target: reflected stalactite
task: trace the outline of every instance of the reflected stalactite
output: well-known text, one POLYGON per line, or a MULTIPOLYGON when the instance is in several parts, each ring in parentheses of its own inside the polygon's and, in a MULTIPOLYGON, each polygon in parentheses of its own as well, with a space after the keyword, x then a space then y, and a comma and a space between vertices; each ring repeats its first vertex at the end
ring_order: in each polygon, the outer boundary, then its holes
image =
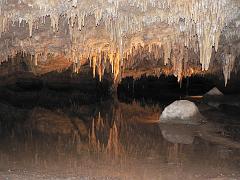
POLYGON ((123 154, 123 149, 121 143, 119 143, 119 134, 118 129, 115 122, 114 123, 112 127, 109 132, 109 137, 106 148, 106 152, 112 154, 114 154, 116 156, 123 154))
MULTIPOLYGON (((72 104, 73 107, 67 105, 62 109, 52 110, 40 108, 26 109, 0 103, 1 110, 0 117, 0 129, 1 139, 0 164, 2 168, 1 175, 6 171, 7 177, 12 174, 16 177, 32 178, 35 179, 41 177, 39 173, 43 174, 42 178, 51 177, 65 178, 71 174, 73 178, 77 177, 98 177, 109 177, 109 173, 114 175, 110 177, 137 179, 155 179, 160 177, 164 179, 188 178, 193 179, 197 177, 205 179, 209 177, 218 176, 219 178, 219 173, 224 174, 228 177, 238 177, 230 174, 238 173, 238 169, 236 163, 236 158, 239 157, 239 142, 231 143, 230 139, 231 131, 227 131, 222 128, 222 122, 228 122, 220 113, 221 124, 214 122, 211 127, 209 123, 203 125, 194 127, 170 125, 166 130, 180 141, 176 142, 172 142, 160 135, 163 130, 155 120, 155 116, 159 117, 160 106, 153 106, 137 102, 127 103, 110 101, 97 104, 84 105, 72 104), (196 137, 193 143, 184 143, 189 133, 185 134, 189 127, 196 137), (89 138, 89 142, 83 140, 79 133, 86 134, 86 139, 89 138), (37 174, 26 174, 26 169, 37 174), (23 167, 24 170, 20 176, 17 176, 23 167), (179 131, 182 136, 180 139, 177 135, 179 131), (20 171, 13 171, 14 168, 20 171), (116 177, 116 173, 120 172, 116 177)), ((209 109, 213 113, 217 111, 215 108, 209 109)), ((238 127, 231 123, 226 125, 235 126, 236 131, 238 127)), ((237 123, 238 116, 234 117, 237 123)))
POLYGON ((158 121, 159 113, 159 107, 155 106, 147 107, 141 107, 140 103, 134 102, 130 105, 123 103, 116 102, 110 107, 111 111, 104 115, 100 111, 93 120, 89 132, 89 150, 95 152, 100 153, 104 153, 115 158, 125 156, 128 150, 132 153, 139 153, 131 149, 136 145, 131 142, 131 137, 130 139, 126 138, 127 134, 129 133, 132 135, 133 132, 137 123, 148 124, 156 123, 158 121))
POLYGON ((167 161, 170 163, 180 163, 181 158, 181 154, 183 151, 183 145, 181 144, 170 144, 168 145, 167 154, 167 161))
POLYGON ((91 131, 89 131, 89 146, 90 150, 99 153, 105 153, 110 156, 117 157, 123 155, 124 151, 123 152, 123 148, 120 142, 118 127, 115 122, 113 123, 112 127, 105 126, 103 122, 103 120, 99 113, 98 119, 96 124, 94 119, 91 127, 91 131), (106 132, 107 134, 107 136, 105 136, 106 132), (107 142, 106 139, 105 139, 107 137, 107 142))

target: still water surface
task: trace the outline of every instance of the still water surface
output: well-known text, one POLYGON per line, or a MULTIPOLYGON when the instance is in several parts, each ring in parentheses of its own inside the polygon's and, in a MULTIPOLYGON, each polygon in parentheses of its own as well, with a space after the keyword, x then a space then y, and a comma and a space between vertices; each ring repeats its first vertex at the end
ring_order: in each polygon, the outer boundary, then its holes
POLYGON ((0 179, 165 179, 240 179, 240 149, 239 134, 240 124, 237 120, 239 116, 233 117, 196 101, 202 114, 208 119, 207 123, 198 126, 176 125, 159 125, 159 117, 164 107, 169 103, 149 104, 132 101, 127 103, 112 99, 103 102, 89 105, 80 105, 76 103, 60 108, 50 108, 35 106, 30 108, 16 107, 6 103, 0 103, 0 118, 0 179), (231 122, 226 120, 231 118, 231 122))

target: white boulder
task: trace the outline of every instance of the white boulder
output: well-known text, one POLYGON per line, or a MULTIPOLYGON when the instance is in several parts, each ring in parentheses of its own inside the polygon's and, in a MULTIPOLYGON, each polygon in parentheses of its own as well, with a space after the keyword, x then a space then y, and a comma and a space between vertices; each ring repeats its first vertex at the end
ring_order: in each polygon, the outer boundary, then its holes
POLYGON ((199 124, 202 119, 203 121, 203 118, 199 111, 197 106, 194 103, 187 100, 179 100, 174 102, 165 108, 160 117, 160 123, 164 123, 185 124, 199 124))

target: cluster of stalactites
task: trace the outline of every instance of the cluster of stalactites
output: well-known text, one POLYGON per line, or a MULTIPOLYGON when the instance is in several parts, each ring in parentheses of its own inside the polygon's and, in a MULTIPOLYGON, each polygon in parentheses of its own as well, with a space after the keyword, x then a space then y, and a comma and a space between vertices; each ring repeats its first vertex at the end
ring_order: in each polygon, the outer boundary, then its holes
POLYGON ((73 48, 68 56, 69 60, 72 61, 73 67, 73 71, 76 73, 80 73, 80 69, 82 65, 89 62, 89 64, 92 69, 92 73, 94 78, 95 78, 97 73, 100 82, 101 81, 102 81, 104 74, 106 70, 109 66, 107 65, 110 65, 110 70, 109 70, 113 75, 114 82, 116 82, 119 80, 120 72, 120 68, 121 60, 119 51, 103 50, 93 51, 89 51, 84 53, 80 53, 75 47, 75 49, 73 48))
POLYGON ((200 68, 197 63, 192 65, 189 61, 189 58, 191 58, 189 54, 189 49, 181 44, 171 44, 169 49, 165 44, 154 44, 142 46, 139 44, 138 46, 134 46, 128 51, 123 54, 123 58, 120 58, 120 54, 119 51, 101 51, 92 53, 87 57, 90 61, 90 65, 93 71, 93 78, 98 74, 100 82, 101 81, 105 71, 109 67, 108 64, 110 64, 111 69, 107 71, 109 72, 111 71, 114 75, 114 81, 117 82, 121 77, 123 71, 123 74, 125 70, 134 69, 137 64, 147 58, 148 62, 157 61, 162 61, 161 65, 157 67, 164 69, 162 73, 168 75, 172 74, 178 78, 179 83, 182 79, 184 77, 199 73, 200 68), (168 67, 165 70, 164 67, 164 66, 168 67))
POLYGON ((182 78, 185 77, 190 76, 194 74, 198 74, 201 67, 199 67, 199 63, 194 63, 190 62, 191 58, 195 58, 191 56, 191 50, 184 46, 180 43, 176 43, 174 44, 155 44, 147 45, 143 47, 141 46, 133 47, 131 51, 124 56, 124 68, 128 70, 133 68, 137 68, 138 66, 138 62, 144 62, 143 63, 147 61, 150 64, 156 64, 152 66, 157 69, 160 68, 162 69, 160 73, 162 73, 166 75, 173 75, 178 78, 178 82, 181 82, 182 78), (152 62, 156 61, 156 63, 152 62))
MULTIPOLYGON (((62 0, 25 0, 17 1, 16 9, 9 11, 6 7, 8 2, 0 1, 0 34, 7 31, 13 22, 18 21, 20 25, 24 19, 28 25, 30 38, 34 33, 34 27, 38 28, 39 19, 45 24, 45 18, 49 15, 51 22, 51 27, 54 32, 60 31, 59 20, 60 16, 65 16, 68 22, 70 38, 72 42, 70 56, 74 66, 74 70, 77 74, 84 59, 89 58, 93 69, 93 76, 98 73, 101 80, 105 70, 105 64, 108 60, 112 66, 112 70, 115 82, 120 72, 121 62, 131 53, 132 45, 126 47, 128 39, 123 38, 138 35, 140 40, 145 38, 143 32, 151 34, 151 26, 158 27, 160 32, 163 24, 167 24, 169 27, 173 27, 174 31, 171 35, 175 37, 165 40, 158 38, 159 33, 153 32, 152 38, 157 38, 154 41, 161 45, 164 50, 164 66, 169 63, 173 64, 174 73, 180 82, 184 69, 183 67, 189 59, 185 57, 184 46, 189 48, 193 47, 200 55, 199 61, 202 65, 202 71, 208 70, 212 53, 212 46, 214 46, 216 51, 218 50, 219 39, 224 25, 227 25, 229 20, 234 19, 234 16, 238 15, 238 4, 233 0, 217 0, 219 1, 211 0, 163 0, 159 1, 155 0, 107 0, 109 1, 95 0, 92 1, 86 0, 79 1, 75 0, 66 1, 62 0), (78 41, 76 39, 77 33, 81 34, 86 23, 86 19, 94 15, 95 22, 91 22, 96 26, 103 24, 110 37, 108 43, 114 50, 105 51, 99 50, 93 53, 89 53, 86 49, 80 51, 75 47, 77 43, 81 47, 90 45, 85 43, 85 37, 78 41), (181 42, 181 48, 176 49, 172 46, 176 42, 181 42), (197 43, 194 39, 197 38, 197 43)), ((150 48, 152 43, 136 41, 135 44, 142 43, 148 44, 150 48)), ((153 52, 159 54, 158 50, 153 52)), ((91 48, 97 49, 95 46, 91 48)))
POLYGON ((91 58, 90 59, 90 66, 92 67, 93 73, 93 77, 96 77, 96 71, 99 77, 99 80, 102 81, 102 78, 104 74, 107 62, 108 63, 110 63, 111 67, 111 72, 113 73, 114 77, 114 82, 118 81, 118 80, 120 73, 120 56, 119 52, 104 52, 102 51, 98 53, 93 53, 91 58))
POLYGON ((218 46, 219 40, 221 34, 221 30, 222 30, 224 25, 226 13, 224 10, 226 3, 227 2, 221 1, 217 1, 219 2, 213 1, 206 1, 206 3, 209 7, 208 9, 204 6, 199 10, 197 15, 199 18, 197 25, 198 26, 197 31, 197 32, 199 39, 200 57, 200 61, 202 65, 202 70, 208 70, 211 58, 212 51, 212 47, 214 46, 216 51, 218 50, 218 46), (208 10, 211 9, 211 11, 208 10))

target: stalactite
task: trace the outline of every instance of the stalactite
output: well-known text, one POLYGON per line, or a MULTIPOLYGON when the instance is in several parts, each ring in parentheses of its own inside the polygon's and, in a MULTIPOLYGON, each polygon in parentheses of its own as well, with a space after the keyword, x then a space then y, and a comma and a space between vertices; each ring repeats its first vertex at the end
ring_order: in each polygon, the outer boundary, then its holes
POLYGON ((167 65, 171 55, 171 50, 172 48, 170 43, 172 42, 167 42, 164 46, 164 65, 167 65))
POLYGON ((31 15, 28 20, 29 32, 29 37, 32 37, 33 27, 33 18, 31 15))
POLYGON ((114 82, 116 82, 120 72, 120 54, 118 53, 116 53, 114 63, 114 82))
POLYGON ((34 61, 34 65, 37 66, 38 64, 38 54, 35 54, 34 61))
POLYGON ((0 16, 0 36, 1 38, 1 34, 6 31, 7 22, 7 18, 5 16, 1 15, 0 16))
POLYGON ((59 15, 55 14, 53 14, 50 16, 51 20, 51 27, 53 28, 53 32, 54 32, 58 31, 59 27, 58 28, 59 24, 59 15))
POLYGON ((96 75, 96 68, 97 58, 98 57, 94 56, 92 57, 92 61, 93 75, 94 79, 96 75))
POLYGON ((235 61, 235 56, 231 54, 227 54, 223 57, 226 57, 224 58, 223 67, 223 73, 225 82, 225 86, 226 86, 229 79, 230 79, 231 73, 234 67, 235 61))

